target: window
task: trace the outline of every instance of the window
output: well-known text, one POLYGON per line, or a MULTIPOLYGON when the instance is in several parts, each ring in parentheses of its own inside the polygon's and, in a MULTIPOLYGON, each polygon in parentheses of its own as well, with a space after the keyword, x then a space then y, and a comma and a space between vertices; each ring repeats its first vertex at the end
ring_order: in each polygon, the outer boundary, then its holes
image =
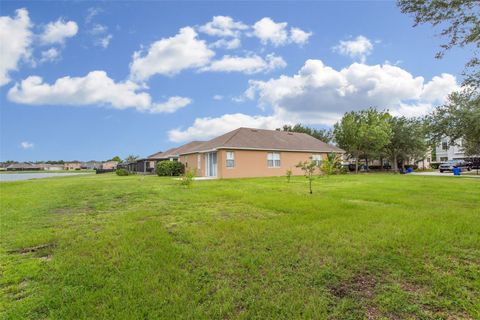
POLYGON ((188 156, 184 156, 185 169, 186 168, 188 168, 188 156))
POLYGON ((226 167, 229 168, 233 168, 234 166, 234 152, 228 152, 227 150, 226 155, 226 167))
POLYGON ((315 163, 318 167, 321 163, 322 159, 322 155, 320 154, 313 154, 312 157, 312 161, 315 162, 315 163))
POLYGON ((444 150, 448 150, 448 143, 446 142, 442 142, 442 149, 444 150))
POLYGON ((275 168, 280 167, 280 153, 268 153, 267 156, 267 166, 271 168, 275 168))
POLYGON ((440 161, 443 162, 448 161, 448 157, 440 157, 440 161))
POLYGON ((201 166, 201 155, 199 154, 197 154, 197 170, 200 170, 201 166))

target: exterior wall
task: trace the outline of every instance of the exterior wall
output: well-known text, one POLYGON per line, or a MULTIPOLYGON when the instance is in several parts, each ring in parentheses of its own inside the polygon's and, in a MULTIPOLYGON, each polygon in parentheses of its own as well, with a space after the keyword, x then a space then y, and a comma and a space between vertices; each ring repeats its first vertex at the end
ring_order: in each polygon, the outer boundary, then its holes
MULTIPOLYGON (((235 150, 219 150, 217 153, 218 178, 223 178, 261 177, 276 176, 283 176, 289 168, 291 170, 293 175, 303 175, 303 171, 299 168, 295 168, 297 164, 302 161, 308 161, 314 153, 306 152, 292 152, 280 151, 280 167, 276 168, 269 168, 267 165, 267 155, 269 151, 235 150), (226 167, 226 151, 234 151, 234 167, 230 168, 226 167)), ((323 159, 327 158, 327 153, 315 153, 316 154, 321 154, 323 159)))
POLYGON ((189 170, 193 170, 196 176, 197 176, 201 177, 205 175, 205 154, 199 153, 192 153, 194 154, 183 155, 179 157, 179 161, 184 164, 186 168, 184 169, 189 170), (198 154, 200 157, 200 167, 197 166, 197 158, 198 154))
POLYGON ((448 139, 444 138, 446 139, 442 139, 440 143, 436 147, 436 157, 435 162, 444 162, 450 160, 462 160, 466 158, 462 147, 461 146, 461 140, 457 140, 456 143, 460 145, 459 146, 455 145, 449 145, 448 143, 448 139), (445 150, 442 145, 443 143, 447 143, 447 149, 445 150))
POLYGON ((116 161, 107 161, 103 163, 102 164, 102 169, 110 170, 112 169, 116 169, 118 162, 116 161))
POLYGON ((80 170, 81 168, 81 163, 75 162, 73 163, 65 163, 64 166, 64 170, 80 170))

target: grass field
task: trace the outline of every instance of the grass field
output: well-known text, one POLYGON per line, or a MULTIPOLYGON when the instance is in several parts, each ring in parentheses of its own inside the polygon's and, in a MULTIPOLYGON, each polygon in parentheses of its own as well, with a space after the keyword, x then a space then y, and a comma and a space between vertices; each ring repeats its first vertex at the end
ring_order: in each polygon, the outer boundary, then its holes
POLYGON ((315 180, 313 195, 308 195, 306 178, 295 176, 289 184, 284 178, 195 181, 192 188, 179 187, 179 182, 168 178, 132 176, 105 175, 58 178, 0 184, 1 198, 1 240, 0 317, 8 319, 87 319, 291 319, 295 318, 340 319, 480 319, 480 179, 464 179, 379 174, 334 176, 315 180))

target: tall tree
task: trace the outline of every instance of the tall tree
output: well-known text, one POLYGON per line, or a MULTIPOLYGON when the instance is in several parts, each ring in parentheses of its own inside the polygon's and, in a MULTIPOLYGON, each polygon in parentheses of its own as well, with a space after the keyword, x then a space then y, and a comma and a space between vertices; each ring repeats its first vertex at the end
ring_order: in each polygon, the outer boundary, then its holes
POLYGON ((454 144, 460 139, 465 152, 468 156, 480 155, 480 94, 472 90, 464 90, 450 94, 449 98, 446 104, 435 109, 427 118, 432 142, 437 143, 444 137, 448 137, 450 144, 454 144))
POLYGON ((385 111, 380 112, 371 107, 370 109, 354 112, 354 111, 346 113, 339 122, 335 124, 333 133, 334 139, 339 146, 355 157, 356 161, 355 170, 358 174, 358 163, 361 155, 366 156, 370 154, 378 154, 390 142, 391 130, 389 121, 390 115, 385 111))
POLYGON ((415 119, 408 119, 404 117, 391 117, 389 120, 392 133, 389 143, 386 145, 385 149, 390 158, 393 163, 393 169, 396 173, 398 169, 398 163, 400 159, 403 164, 410 159, 414 159, 423 158, 427 151, 428 146, 425 133, 425 128, 421 120, 415 119))
POLYGON ((117 156, 113 157, 113 158, 108 161, 111 161, 122 162, 122 159, 118 156, 117 156))
POLYGON ((315 129, 299 124, 297 124, 293 126, 289 125, 284 125, 281 129, 277 129, 278 131, 297 132, 301 133, 305 133, 318 139, 326 143, 327 143, 331 142, 333 138, 333 134, 331 130, 323 129, 315 129))
POLYGON ((447 38, 447 42, 441 46, 441 51, 437 53, 436 58, 442 58, 446 51, 454 47, 458 47, 473 46, 473 57, 466 63, 465 78, 464 83, 480 89, 480 58, 478 54, 480 47, 480 1, 476 0, 398 0, 398 5, 403 13, 414 15, 414 27, 428 22, 434 26, 443 26, 440 35, 447 38))
POLYGON ((356 158, 355 170, 358 174, 358 160, 362 151, 362 146, 361 142, 359 138, 360 131, 361 117, 359 113, 351 111, 345 114, 340 121, 335 124, 333 133, 335 142, 343 149, 348 153, 356 158))

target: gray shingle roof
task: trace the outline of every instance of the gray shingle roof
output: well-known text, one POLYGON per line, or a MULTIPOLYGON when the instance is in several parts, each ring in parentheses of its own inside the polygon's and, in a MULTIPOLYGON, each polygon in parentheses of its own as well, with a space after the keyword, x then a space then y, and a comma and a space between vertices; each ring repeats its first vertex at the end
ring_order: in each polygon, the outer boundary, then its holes
POLYGON ((265 150, 296 151, 319 152, 331 152, 344 153, 342 149, 326 143, 304 133, 288 132, 282 131, 247 128, 239 128, 211 140, 183 150, 177 150, 178 154, 185 154, 197 152, 202 152, 220 149, 242 149, 265 150))
POLYGON ((195 149, 198 145, 200 145, 204 143, 204 141, 193 141, 191 142, 178 147, 169 149, 163 152, 159 152, 148 157, 148 159, 165 159, 177 157, 181 154, 188 153, 191 149, 195 149))

